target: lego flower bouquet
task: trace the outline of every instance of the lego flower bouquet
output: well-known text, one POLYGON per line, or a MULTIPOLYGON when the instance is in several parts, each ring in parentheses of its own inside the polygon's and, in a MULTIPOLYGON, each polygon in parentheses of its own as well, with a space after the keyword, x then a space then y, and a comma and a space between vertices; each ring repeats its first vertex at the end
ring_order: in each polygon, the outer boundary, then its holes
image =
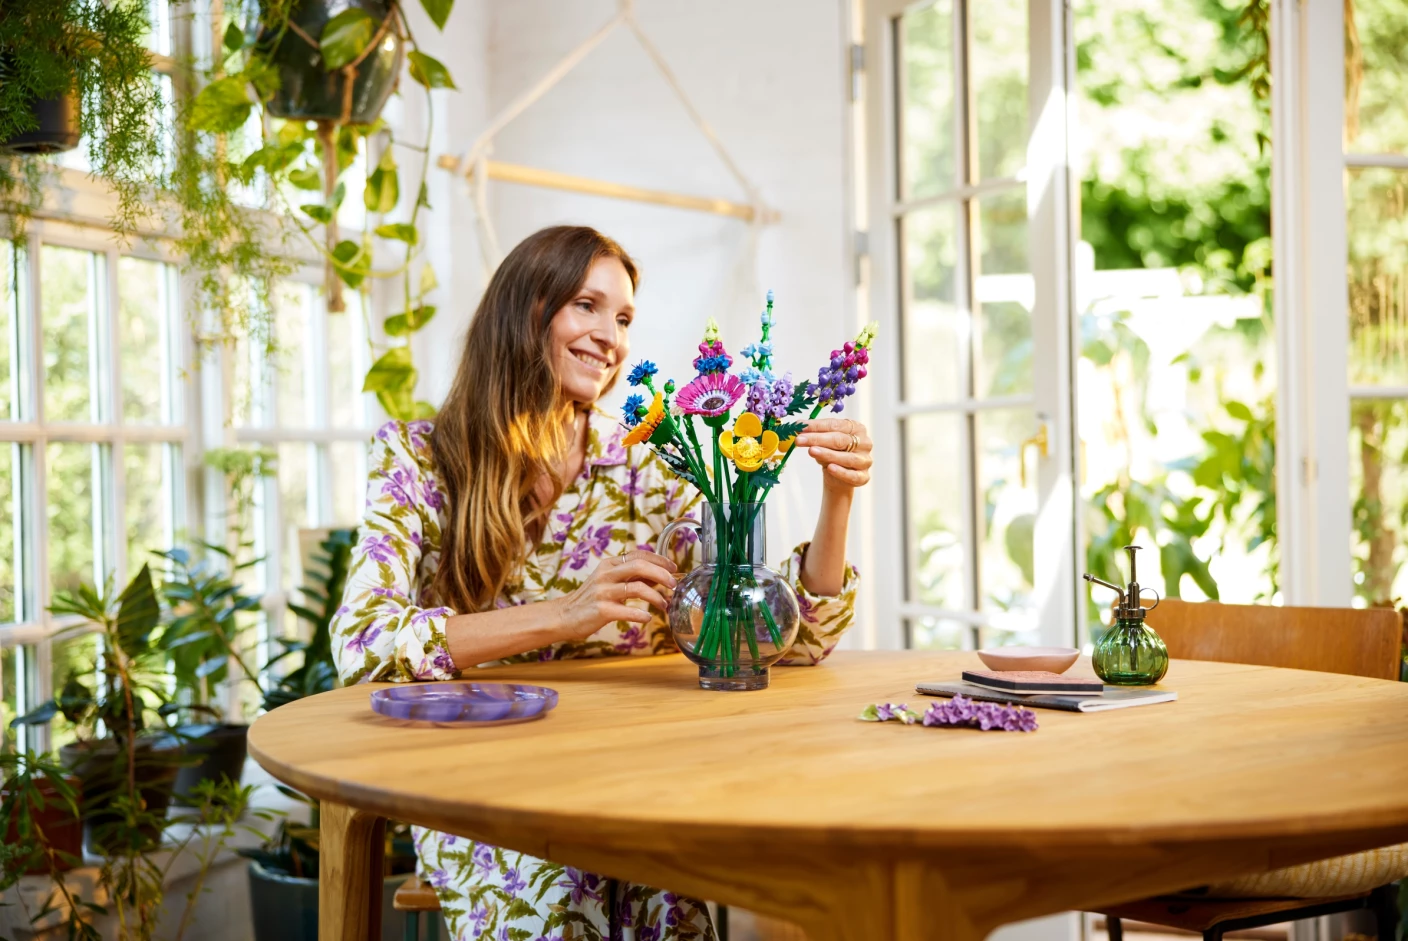
POLYGON ((663 549, 679 527, 693 527, 700 532, 703 562, 679 581, 668 612, 671 631, 680 649, 699 666, 701 686, 711 689, 759 689, 767 686, 770 665, 783 657, 797 635, 799 613, 796 595, 784 579, 766 565, 764 505, 789 461, 796 436, 826 408, 839 413, 867 372, 874 325, 866 326, 855 340, 834 351, 815 381, 794 382, 790 373, 775 377, 772 364, 773 295, 769 291, 760 340, 740 351, 747 366, 733 374, 734 360, 722 345, 717 325, 710 319, 694 363, 696 377, 680 387, 672 380, 657 384, 657 367, 642 360, 629 372, 628 381, 651 395, 633 394, 624 407, 625 445, 647 443, 675 474, 697 487, 704 498, 702 520, 679 519, 666 526, 657 544, 663 549))

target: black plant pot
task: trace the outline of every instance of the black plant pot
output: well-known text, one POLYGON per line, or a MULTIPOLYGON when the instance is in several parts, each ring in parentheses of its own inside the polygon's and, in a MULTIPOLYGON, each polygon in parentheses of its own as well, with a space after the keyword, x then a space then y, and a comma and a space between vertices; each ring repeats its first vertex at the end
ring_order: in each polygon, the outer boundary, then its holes
MULTIPOLYGON (((270 57, 278 70, 278 87, 266 107, 275 117, 308 120, 328 120, 340 123, 367 124, 378 118, 400 75, 404 52, 402 40, 390 29, 382 36, 377 45, 354 70, 349 113, 344 115, 346 79, 341 69, 328 72, 319 53, 291 28, 285 34, 270 57)), ((303 0, 295 3, 290 18, 308 37, 321 37, 325 24, 341 12, 354 7, 366 10, 379 25, 390 13, 390 5, 384 0, 303 0)), ((260 39, 265 41, 272 35, 266 32, 260 39)))
MULTIPOLYGON (((104 855, 126 843, 117 832, 122 816, 113 807, 115 798, 127 791, 128 758, 113 738, 74 743, 60 747, 60 762, 80 779, 82 791, 80 810, 83 819, 85 848, 98 855, 104 855)), ((168 736, 153 736, 137 741, 133 761, 138 795, 152 814, 162 818, 169 807, 173 785, 181 759, 180 744, 168 736)), ((154 848, 160 843, 162 827, 154 823, 139 827, 139 835, 148 845, 143 849, 154 848)))
POLYGON ((178 804, 187 805, 197 802, 191 794, 200 782, 207 781, 218 783, 224 778, 237 784, 241 779, 247 753, 247 725, 222 724, 185 726, 177 729, 175 734, 182 742, 185 760, 175 779, 173 795, 178 804))
MULTIPOLYGON (((262 866, 258 861, 250 860, 249 873, 254 941, 318 941, 318 879, 296 877, 262 866)), ((408 876, 403 874, 387 877, 383 882, 381 940, 386 941, 402 941, 406 914, 395 911, 392 904, 395 892, 408 876)))
POLYGON ((36 100, 31 106, 39 125, 35 130, 14 136, 0 143, 0 152, 11 154, 30 155, 54 154, 74 149, 78 145, 81 135, 80 126, 81 104, 76 94, 71 93, 62 97, 36 100))

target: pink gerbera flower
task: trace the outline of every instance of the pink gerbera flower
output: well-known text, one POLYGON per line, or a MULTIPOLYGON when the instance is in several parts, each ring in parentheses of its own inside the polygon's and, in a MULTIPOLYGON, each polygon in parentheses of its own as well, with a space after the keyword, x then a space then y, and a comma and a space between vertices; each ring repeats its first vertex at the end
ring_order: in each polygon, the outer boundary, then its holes
POLYGON ((724 373, 710 373, 699 376, 679 390, 675 397, 675 404, 687 414, 715 416, 726 413, 746 391, 746 386, 735 376, 724 373))

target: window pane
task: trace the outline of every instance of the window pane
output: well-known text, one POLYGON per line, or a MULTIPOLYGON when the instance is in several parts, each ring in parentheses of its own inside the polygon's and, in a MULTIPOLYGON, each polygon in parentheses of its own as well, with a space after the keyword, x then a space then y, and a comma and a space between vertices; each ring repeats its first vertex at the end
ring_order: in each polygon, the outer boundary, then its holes
POLYGON ((170 328, 173 316, 173 280, 171 271, 166 264, 123 256, 119 261, 118 284, 120 303, 119 341, 121 358, 122 412, 124 420, 143 423, 167 423, 176 420, 172 392, 173 365, 170 354, 170 328))
POLYGON ((98 386, 93 339, 100 316, 103 292, 102 257, 90 252, 44 245, 41 250, 41 285, 44 363, 44 404, 46 421, 84 421, 97 420, 94 392, 98 386))
POLYGON ((903 393, 906 401, 919 402, 949 401, 967 397, 967 342, 970 320, 956 303, 957 243, 957 206, 943 205, 907 214, 901 224, 906 271, 901 350, 903 358, 903 393))
POLYGON ((11 241, 0 239, 0 419, 20 420, 19 407, 17 361, 14 354, 15 330, 19 315, 21 273, 18 267, 22 263, 23 255, 11 241))
POLYGON ((277 423, 284 427, 304 428, 313 426, 312 402, 307 390, 314 373, 310 366, 310 323, 313 289, 310 285, 285 281, 275 293, 277 335, 279 348, 277 374, 274 378, 277 388, 277 423))
POLYGON ((174 469, 179 466, 179 447, 160 443, 144 444, 129 444, 124 445, 124 467, 127 562, 129 577, 139 571, 143 563, 156 564, 152 552, 172 547, 175 527, 174 515, 174 469))
POLYGON ((1346 150, 1374 153, 1408 153, 1408 110, 1403 105, 1408 99, 1408 25, 1401 0, 1356 0, 1345 7, 1354 14, 1346 23, 1346 150))
POLYGON ((365 465, 366 447, 359 442, 335 442, 330 447, 333 492, 332 497, 332 526, 354 526, 359 523, 363 512, 367 479, 365 465))
POLYGON ((1402 459, 1408 451, 1408 401, 1354 402, 1351 419, 1351 492, 1354 496, 1353 511, 1354 527, 1355 595, 1367 604, 1392 606, 1408 592, 1408 566, 1403 565, 1407 554, 1403 535, 1408 532, 1408 471, 1402 459))
POLYGON ((10 723, 19 713, 20 665, 24 658, 22 647, 0 647, 0 751, 9 751, 17 746, 17 730, 11 729, 10 723))
POLYGON ((284 529, 282 536, 284 552, 281 580, 282 587, 293 587, 299 573, 298 556, 298 529, 311 526, 317 523, 310 511, 309 498, 310 453, 313 449, 312 445, 286 442, 278 447, 277 483, 284 529))
POLYGON ((1408 172, 1377 168, 1373 169, 1351 169, 1347 175, 1350 314, 1351 325, 1350 382, 1356 384, 1408 384, 1408 172))
POLYGON ((95 583, 95 547, 94 446, 86 443, 68 442, 51 442, 46 447, 48 502, 47 506, 49 567, 50 584, 53 591, 75 590, 81 583, 95 583))
POLYGON ((1034 297, 1034 285, 1027 258, 1026 194, 1023 187, 981 200, 978 204, 979 271, 975 288, 975 305, 978 311, 980 352, 974 357, 980 366, 977 387, 980 395, 993 396, 1029 393, 1032 389, 1032 336, 1031 313, 1034 297))
POLYGON ((955 609, 967 608, 967 566, 963 535, 967 510, 962 415, 935 414, 909 417, 904 424, 905 475, 907 522, 908 594, 911 601, 955 609))
POLYGON ((9 622, 17 620, 17 607, 18 589, 15 563, 17 551, 15 522, 16 492, 15 462, 20 451, 19 444, 0 443, 0 622, 9 622))
POLYGON ((973 649, 973 637, 974 631, 971 625, 959 621, 929 617, 911 619, 907 624, 907 630, 910 648, 922 650, 930 649, 950 650, 973 649))
POLYGON ((932 5, 906 13, 900 20, 899 31, 903 111, 900 124, 901 194, 907 198, 927 196, 952 189, 957 181, 955 161, 954 70, 953 48, 954 40, 952 0, 940 0, 932 5))
POLYGON ((361 385, 362 371, 357 353, 362 352, 360 295, 348 291, 346 297, 347 310, 340 314, 325 314, 328 370, 328 416, 331 427, 363 427, 365 423, 361 385))
MULTIPOLYGON (((91 689, 94 684, 93 675, 99 652, 99 634, 90 633, 52 641, 51 656, 51 693, 59 692, 70 675, 76 675, 91 689)), ((86 736, 91 735, 94 730, 86 728, 80 729, 68 721, 60 713, 51 722, 51 748, 56 749, 75 740, 80 731, 86 736)))
POLYGON ((978 492, 982 502, 979 515, 979 538, 980 610, 989 615, 992 626, 1000 631, 1030 631, 1036 628, 1030 600, 1033 587, 1033 538, 1037 495, 1031 477, 1024 486, 1021 477, 1021 442, 1036 431, 1033 412, 1026 409, 982 411, 975 416, 978 477, 978 492))
POLYGON ((1028 25, 1026 0, 983 0, 966 6, 971 19, 970 83, 973 91, 979 180, 1013 176, 1025 165, 1028 125, 1028 25))

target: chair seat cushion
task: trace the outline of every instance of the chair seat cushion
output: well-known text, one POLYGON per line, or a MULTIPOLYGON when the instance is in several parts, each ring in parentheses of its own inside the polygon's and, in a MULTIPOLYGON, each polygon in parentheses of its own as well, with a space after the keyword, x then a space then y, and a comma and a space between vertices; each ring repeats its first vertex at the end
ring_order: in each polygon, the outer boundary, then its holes
POLYGON ((1349 895, 1367 891, 1408 876, 1408 844, 1399 844, 1336 857, 1240 878, 1209 886, 1205 896, 1214 898, 1288 897, 1309 898, 1349 895))

